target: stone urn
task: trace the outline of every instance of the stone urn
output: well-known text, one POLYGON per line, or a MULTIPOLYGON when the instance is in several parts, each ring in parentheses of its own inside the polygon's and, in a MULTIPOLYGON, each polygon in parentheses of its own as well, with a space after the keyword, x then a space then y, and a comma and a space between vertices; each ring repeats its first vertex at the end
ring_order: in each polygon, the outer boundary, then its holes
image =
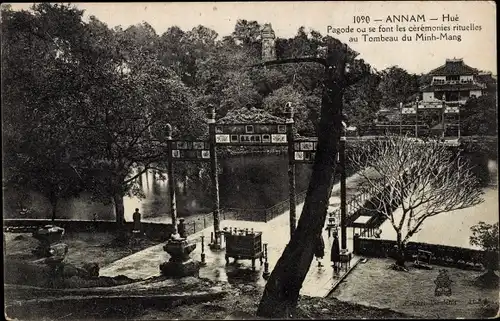
POLYGON ((40 228, 33 232, 33 237, 40 242, 36 249, 32 251, 35 255, 39 256, 46 257, 52 256, 51 249, 51 245, 60 242, 65 231, 63 228, 51 225, 47 225, 40 228))
POLYGON ((189 255, 196 247, 196 243, 189 243, 184 237, 180 239, 175 239, 169 240, 163 248, 167 253, 171 255, 170 261, 177 262, 184 262, 190 259, 189 255))
POLYGON ((165 245, 163 248, 170 256, 169 261, 161 264, 160 269, 164 276, 175 278, 189 276, 197 276, 199 273, 200 263, 191 259, 189 255, 196 247, 196 243, 190 243, 184 238, 171 238, 165 245))

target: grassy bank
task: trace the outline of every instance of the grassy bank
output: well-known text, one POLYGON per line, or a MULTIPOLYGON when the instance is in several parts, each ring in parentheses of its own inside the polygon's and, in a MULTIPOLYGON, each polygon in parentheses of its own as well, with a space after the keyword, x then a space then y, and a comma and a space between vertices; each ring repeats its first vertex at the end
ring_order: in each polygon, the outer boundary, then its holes
MULTIPOLYGON (((204 320, 227 319, 258 319, 256 313, 263 289, 252 285, 233 285, 192 278, 186 278, 179 282, 171 282, 170 286, 162 288, 162 295, 174 295, 178 293, 185 297, 181 300, 159 300, 153 293, 145 297, 137 298, 130 292, 132 285, 122 287, 123 300, 109 299, 104 295, 99 299, 87 300, 83 303, 71 303, 71 298, 67 297, 70 301, 63 301, 28 304, 24 308, 10 309, 14 313, 8 317, 18 317, 18 313, 22 314, 23 319, 51 320, 58 319, 64 320, 113 319, 162 320, 184 319, 189 320, 200 319, 204 320), (224 292, 224 296, 207 296, 201 300, 197 297, 186 298, 185 294, 197 291, 211 291, 209 289, 224 292)), ((385 309, 381 309, 363 306, 356 304, 343 302, 333 298, 315 298, 302 296, 299 301, 296 319, 315 319, 374 318, 383 319, 408 318, 412 316, 385 309)), ((154 289, 156 286, 154 282, 149 285, 154 289)), ((156 280, 160 284, 165 281, 156 280)), ((72 300, 79 300, 76 296, 72 300)))
MULTIPOLYGON (((121 245, 115 242, 116 235, 112 233, 92 232, 81 232, 77 233, 66 233, 63 237, 62 242, 68 244, 68 252, 64 261, 77 266, 81 266, 87 262, 95 262, 101 267, 134 253, 142 250, 148 247, 158 244, 158 242, 144 239, 135 244, 121 245)), ((32 237, 31 233, 5 233, 6 249, 6 255, 4 260, 14 259, 19 260, 26 260, 28 261, 36 259, 30 251, 35 249, 39 242, 32 237)))
POLYGON ((347 302, 353 302, 380 308, 386 308, 422 318, 482 318, 495 316, 498 310, 498 288, 489 289, 477 286, 474 281, 485 272, 463 270, 456 268, 433 266, 433 270, 425 270, 413 268, 411 263, 407 263, 410 272, 401 272, 388 268, 394 261, 390 259, 379 259, 371 258, 364 264, 358 264, 345 281, 329 296, 347 302), (441 270, 446 270, 451 282, 451 295, 435 296, 436 283, 434 283, 441 270))

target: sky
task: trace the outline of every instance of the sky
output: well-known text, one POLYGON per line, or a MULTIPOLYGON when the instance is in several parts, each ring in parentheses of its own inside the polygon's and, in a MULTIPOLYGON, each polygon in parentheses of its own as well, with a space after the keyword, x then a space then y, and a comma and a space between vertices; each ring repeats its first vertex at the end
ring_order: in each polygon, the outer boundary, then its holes
MULTIPOLYGON (((412 73, 425 73, 444 64, 446 58, 462 58, 469 66, 497 74, 496 53, 496 3, 488 1, 374 1, 298 2, 196 2, 184 3, 180 2, 108 3, 71 3, 77 7, 85 10, 85 18, 93 15, 111 27, 120 26, 124 28, 147 21, 160 35, 172 26, 177 26, 186 31, 200 25, 213 29, 222 37, 231 33, 238 19, 255 20, 262 24, 270 22, 278 38, 289 38, 295 36, 301 26, 318 31, 323 35, 331 35, 346 43, 360 54, 359 56, 378 70, 393 66, 398 66, 412 73), (433 31, 421 32, 407 29, 425 26, 478 29, 471 31, 433 31), (393 21, 393 15, 407 17, 411 21, 399 22, 387 21, 389 16, 393 21), (432 34, 439 38, 441 33, 456 37, 452 40, 441 39, 432 41, 432 34), (331 31, 340 28, 354 30, 349 33, 335 34, 331 31), (398 37, 398 42, 378 41, 382 37, 398 37), (404 34, 412 36, 412 41, 401 41, 404 34), (355 37, 359 41, 353 42, 348 40, 355 37), (425 36, 416 40, 417 34, 425 36), (461 41, 456 41, 459 34, 461 41), (407 30, 401 31, 402 26, 407 30), (368 41, 370 37, 375 41, 368 41)), ((14 10, 29 9, 31 3, 11 4, 14 10)))

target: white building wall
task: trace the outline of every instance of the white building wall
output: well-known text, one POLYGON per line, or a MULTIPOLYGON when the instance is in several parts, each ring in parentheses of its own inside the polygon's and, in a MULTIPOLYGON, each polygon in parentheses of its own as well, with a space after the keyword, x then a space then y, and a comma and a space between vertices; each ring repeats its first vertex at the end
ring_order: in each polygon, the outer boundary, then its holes
POLYGON ((433 78, 432 82, 434 82, 441 83, 446 81, 446 76, 433 76, 433 78))
POLYGON ((471 90, 470 92, 470 96, 474 96, 478 97, 482 96, 482 91, 480 90, 471 90))
POLYGON ((427 101, 433 101, 435 100, 434 96, 434 92, 423 92, 422 99, 424 102, 427 101))

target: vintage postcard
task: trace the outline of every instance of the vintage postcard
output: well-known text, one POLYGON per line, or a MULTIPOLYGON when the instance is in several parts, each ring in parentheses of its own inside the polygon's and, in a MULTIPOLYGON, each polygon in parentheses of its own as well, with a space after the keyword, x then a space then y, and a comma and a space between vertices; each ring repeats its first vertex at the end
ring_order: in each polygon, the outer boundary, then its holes
POLYGON ((5 317, 10 320, 62 320, 283 319, 494 318, 499 310, 499 251, 496 3, 489 1, 356 1, 326 2, 280 2, 2 3, 1 8, 4 293, 5 317))

